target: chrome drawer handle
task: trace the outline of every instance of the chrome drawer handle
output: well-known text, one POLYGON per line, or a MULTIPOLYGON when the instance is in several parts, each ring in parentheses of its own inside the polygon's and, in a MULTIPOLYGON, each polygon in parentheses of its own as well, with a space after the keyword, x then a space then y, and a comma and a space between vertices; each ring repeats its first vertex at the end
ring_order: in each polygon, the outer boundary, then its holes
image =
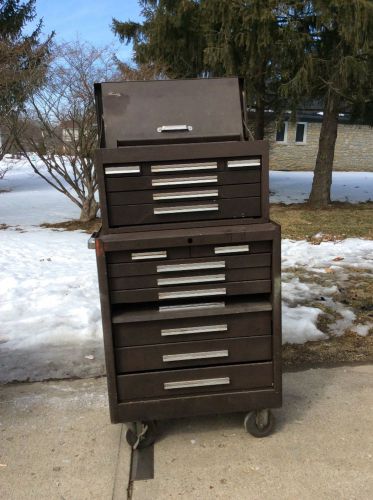
POLYGON ((169 312, 181 310, 184 311, 199 309, 203 309, 218 308, 225 307, 225 302, 221 301, 222 302, 201 303, 183 304, 175 305, 159 306, 159 312, 169 312))
POLYGON ((205 198, 218 197, 218 190, 206 190, 202 191, 189 191, 169 193, 157 193, 153 194, 153 201, 171 200, 195 198, 205 198))
POLYGON ((253 159, 251 160, 231 160, 227 162, 228 169, 229 168, 241 168, 254 166, 258 166, 262 165, 259 159, 253 159))
POLYGON ((141 171, 140 166, 125 166, 123 167, 106 167, 105 169, 105 173, 106 175, 127 174, 140 173, 141 171))
POLYGON ((170 172, 193 171, 206 170, 213 170, 217 169, 217 162, 203 162, 205 163, 181 164, 169 164, 157 165, 151 166, 151 173, 170 172))
POLYGON ((204 289, 194 290, 171 292, 160 292, 158 295, 159 300, 174 299, 181 298, 198 297, 209 296, 222 295, 226 295, 226 288, 218 288, 214 289, 204 289))
POLYGON ((207 204, 205 205, 183 205, 171 207, 154 208, 154 214, 157 215, 167 214, 182 213, 198 212, 213 211, 218 211, 219 209, 218 204, 207 204))
POLYGON ((209 386, 228 385, 230 384, 230 377, 220 377, 218 378, 205 379, 195 380, 188 380, 184 381, 168 382, 164 383, 164 389, 167 390, 186 388, 201 387, 209 386))
POLYGON ((161 278, 157 279, 157 285, 160 286, 174 285, 181 284, 185 284, 214 282, 225 281, 225 274, 218 274, 216 275, 190 276, 183 277, 161 278))
POLYGON ((229 357, 229 350, 217 350, 215 351, 197 352, 166 355, 162 355, 162 362, 170 362, 181 361, 194 360, 214 358, 229 357))
POLYGON ((247 244, 243 245, 237 245, 231 246, 215 247, 214 249, 214 253, 217 254, 225 254, 236 253, 249 252, 249 246, 250 245, 247 244))
POLYGON ((132 253, 131 255, 131 259, 134 260, 141 260, 158 259, 162 259, 167 258, 167 251, 153 251, 151 252, 140 252, 132 253))
POLYGON ((193 129, 193 127, 189 125, 183 125, 185 124, 181 125, 165 125, 157 127, 157 132, 161 133, 164 132, 168 132, 187 131, 192 131, 193 129))
POLYGON ((194 334, 203 333, 224 332, 228 331, 228 324, 218 324, 216 325, 211 325, 192 327, 188 327, 172 329, 165 329, 161 330, 161 336, 165 336, 190 335, 194 334))
POLYGON ((225 268, 225 261, 216 261, 214 262, 204 262, 181 264, 159 265, 157 267, 157 273, 177 272, 186 271, 216 269, 225 268))
POLYGON ((201 176, 199 177, 184 177, 166 178, 152 179, 152 186, 156 187, 157 186, 170 186, 185 185, 198 184, 215 183, 219 182, 217 176, 201 176))

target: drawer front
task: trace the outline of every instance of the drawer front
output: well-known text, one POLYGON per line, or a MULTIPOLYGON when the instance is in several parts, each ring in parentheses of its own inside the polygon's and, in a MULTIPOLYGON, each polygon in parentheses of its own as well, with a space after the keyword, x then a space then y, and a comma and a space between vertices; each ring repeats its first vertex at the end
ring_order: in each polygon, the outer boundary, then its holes
POLYGON ((192 342, 166 343, 166 344, 135 347, 127 347, 116 349, 116 367, 117 373, 126 373, 177 368, 182 368, 259 361, 270 361, 272 357, 272 343, 271 336, 246 338, 211 340, 192 342))
POLYGON ((259 280, 265 279, 268 280, 271 278, 271 267, 251 267, 253 268, 231 269, 211 269, 205 270, 173 273, 172 275, 161 274, 157 275, 122 277, 114 277, 109 279, 109 286, 112 291, 151 288, 157 287, 162 288, 185 285, 207 283, 220 283, 259 280))
POLYGON ((177 342, 184 342, 222 338, 226 339, 240 337, 271 335, 271 311, 226 315, 220 315, 209 317, 184 318, 169 320, 151 321, 135 323, 113 324, 114 346, 119 347, 177 342))
POLYGON ((158 249, 141 250, 108 252, 106 258, 109 265, 111 264, 124 263, 129 262, 135 264, 139 268, 148 263, 164 263, 165 261, 177 259, 184 259, 190 257, 190 250, 186 247, 175 247, 167 248, 163 247, 158 249))
POLYGON ((219 256, 221 257, 237 255, 246 255, 250 254, 271 252, 272 248, 272 241, 256 241, 252 242, 246 242, 230 244, 220 244, 197 246, 191 246, 191 257, 213 257, 219 256))
POLYGON ((151 204, 143 205, 115 205, 108 207, 109 219, 109 223, 111 227, 118 227, 123 225, 148 224, 152 224, 166 222, 181 222, 203 220, 223 219, 249 217, 259 217, 261 213, 260 197, 250 197, 246 198, 220 199, 216 198, 212 200, 183 202, 171 203, 155 205, 151 204))
POLYGON ((182 273, 220 272, 220 270, 232 270, 241 268, 264 267, 271 266, 271 253, 262 253, 264 254, 242 255, 231 255, 219 257, 217 256, 206 259, 202 258, 188 259, 181 259, 177 262, 164 262, 160 260, 155 260, 141 261, 130 263, 108 263, 108 275, 112 278, 148 275, 156 275, 164 277, 178 275, 182 273))
POLYGON ((190 286, 176 287, 168 287, 168 290, 157 288, 126 290, 111 290, 111 299, 113 303, 125 303, 169 301, 208 298, 224 298, 225 296, 238 295, 267 293, 271 293, 271 280, 260 279, 262 280, 235 282, 216 284, 202 284, 190 286))
POLYGON ((118 402, 157 398, 168 398, 180 395, 206 394, 223 392, 240 391, 268 388, 273 387, 273 366, 271 362, 236 365, 226 365, 194 369, 183 369, 121 375, 117 377, 118 402))

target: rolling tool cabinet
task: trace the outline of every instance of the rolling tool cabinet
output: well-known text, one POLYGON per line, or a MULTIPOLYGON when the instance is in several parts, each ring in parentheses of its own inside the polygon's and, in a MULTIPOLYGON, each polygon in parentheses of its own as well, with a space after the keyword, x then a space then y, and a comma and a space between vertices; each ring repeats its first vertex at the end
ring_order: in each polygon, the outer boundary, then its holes
POLYGON ((281 406, 280 227, 268 219, 268 145, 262 141, 247 141, 245 134, 245 99, 239 78, 170 81, 105 83, 95 85, 100 142, 95 159, 102 213, 102 228, 94 239, 98 269, 111 421, 131 423, 126 438, 133 447, 144 447, 154 442, 157 433, 155 421, 169 418, 248 410, 244 423, 246 430, 257 437, 269 435, 275 423, 270 408, 281 406))

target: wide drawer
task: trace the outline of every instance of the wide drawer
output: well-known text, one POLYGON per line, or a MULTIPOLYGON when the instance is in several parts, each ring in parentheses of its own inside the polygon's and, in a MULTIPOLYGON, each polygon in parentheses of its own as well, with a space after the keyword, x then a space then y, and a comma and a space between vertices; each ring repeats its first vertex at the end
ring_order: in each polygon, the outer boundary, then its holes
POLYGON ((110 278, 153 275, 165 276, 175 276, 185 272, 195 273, 199 273, 208 271, 215 272, 222 270, 235 270, 241 268, 266 267, 271 265, 271 253, 265 253, 261 254, 223 256, 218 258, 218 256, 207 259, 203 258, 185 259, 181 259, 177 262, 144 261, 129 263, 108 263, 108 274, 110 278))
POLYGON ((273 387, 273 362, 258 363, 218 366, 193 369, 173 370, 121 375, 117 377, 118 402, 167 397, 190 394, 208 394, 213 393, 250 390, 273 387))
POLYGON ((112 205, 108 207, 109 224, 114 227, 123 225, 146 224, 153 224, 167 222, 179 222, 205 220, 253 217, 260 217, 261 208, 260 197, 245 197, 247 198, 216 199, 205 201, 196 201, 162 204, 155 206, 151 204, 144 205, 140 204, 136 205, 112 205))
POLYGON ((271 322, 272 314, 268 303, 267 310, 249 313, 225 314, 219 314, 215 316, 185 317, 174 319, 162 319, 161 313, 156 313, 151 320, 126 323, 113 323, 114 346, 119 347, 176 342, 184 342, 222 338, 226 339, 238 337, 245 337, 271 334, 271 322))
MULTIPOLYGON (((218 257, 218 259, 211 259, 211 263, 215 260, 223 260, 232 256, 246 256, 254 254, 262 254, 271 252, 272 244, 271 240, 263 241, 243 241, 239 243, 229 244, 215 244, 193 245, 193 238, 188 238, 186 245, 173 247, 162 246, 157 248, 150 245, 148 249, 129 251, 121 251, 107 252, 106 257, 109 267, 109 272, 111 276, 128 275, 146 274, 149 272, 158 272, 157 265, 173 264, 173 260, 203 257, 218 257), (118 264, 120 263, 132 263, 131 272, 128 272, 129 267, 122 267, 127 270, 122 273, 121 267, 109 266, 112 264, 118 264), (146 272, 139 272, 139 269, 146 269, 146 272), (112 273, 111 270, 120 270, 112 273)), ((265 265, 266 256, 255 258, 252 265, 250 258, 243 261, 245 266, 265 265)), ((232 267, 241 267, 241 265, 234 265, 235 260, 227 261, 227 268, 230 262, 232 262, 232 267)), ((180 260, 174 264, 184 264, 191 261, 180 260)))
POLYGON ((184 300, 204 298, 220 298, 233 295, 258 294, 267 293, 271 292, 271 279, 262 279, 258 280, 237 282, 233 282, 218 284, 201 284, 190 286, 183 286, 167 287, 167 289, 154 288, 126 290, 112 290, 110 293, 111 299, 113 303, 126 303, 167 301, 184 300))
POLYGON ((109 279, 109 286, 112 291, 121 290, 129 290, 160 287, 162 288, 185 285, 207 283, 220 283, 259 280, 264 279, 269 280, 271 277, 271 268, 268 266, 264 267, 258 267, 231 269, 217 268, 202 270, 196 270, 174 273, 171 275, 164 273, 146 276, 142 275, 138 276, 113 277, 109 279))
POLYGON ((145 371, 192 367, 260 361, 268 361, 272 359, 272 345, 271 336, 258 337, 209 340, 190 342, 170 343, 137 347, 125 347, 116 349, 116 373, 144 372, 145 371))

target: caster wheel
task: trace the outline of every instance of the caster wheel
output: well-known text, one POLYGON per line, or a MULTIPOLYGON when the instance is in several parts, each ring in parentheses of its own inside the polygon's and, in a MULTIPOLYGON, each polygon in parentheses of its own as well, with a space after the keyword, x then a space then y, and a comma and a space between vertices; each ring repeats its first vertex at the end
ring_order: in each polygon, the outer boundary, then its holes
POLYGON ((275 418, 270 410, 256 410, 258 411, 253 411, 247 414, 244 420, 244 426, 246 431, 255 437, 265 437, 269 435, 273 430, 275 426, 275 418))
POLYGON ((153 444, 157 437, 157 426, 155 421, 148 421, 146 422, 137 422, 129 428, 126 433, 126 439, 128 444, 134 449, 142 449, 147 447, 153 444))

